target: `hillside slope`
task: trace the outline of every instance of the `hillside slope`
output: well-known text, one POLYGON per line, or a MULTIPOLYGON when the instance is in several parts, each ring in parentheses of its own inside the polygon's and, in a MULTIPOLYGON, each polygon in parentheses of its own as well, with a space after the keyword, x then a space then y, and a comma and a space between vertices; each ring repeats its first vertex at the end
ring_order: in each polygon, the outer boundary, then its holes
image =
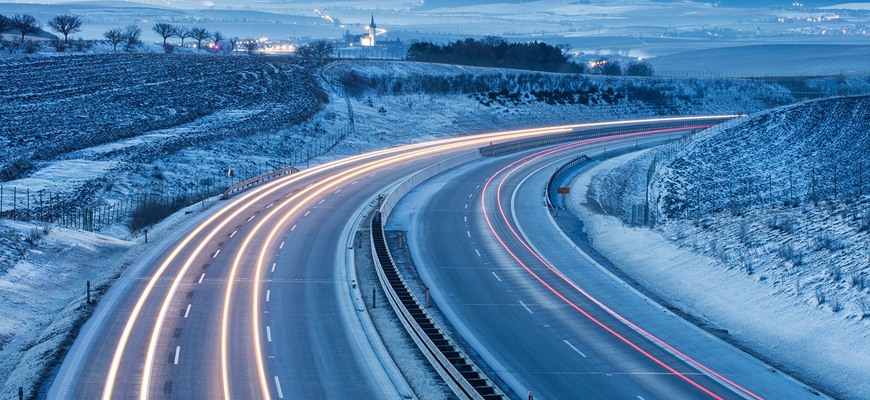
MULTIPOLYGON (((649 251, 658 257, 649 271, 634 269, 667 297, 687 308, 688 314, 701 315, 732 333, 734 338, 828 389, 847 397, 866 397, 870 391, 867 383, 855 384, 853 376, 866 373, 865 357, 862 351, 870 337, 870 203, 870 97, 849 97, 810 101, 773 110, 703 132, 693 140, 654 150, 593 178, 590 202, 629 225, 651 224, 655 230, 629 229, 624 234, 659 238, 652 241, 661 249, 649 251), (646 177, 650 176, 650 213, 644 221, 646 177), (668 247, 662 237, 680 249, 660 250, 668 247)), ((624 247, 617 252, 632 252, 624 247)))

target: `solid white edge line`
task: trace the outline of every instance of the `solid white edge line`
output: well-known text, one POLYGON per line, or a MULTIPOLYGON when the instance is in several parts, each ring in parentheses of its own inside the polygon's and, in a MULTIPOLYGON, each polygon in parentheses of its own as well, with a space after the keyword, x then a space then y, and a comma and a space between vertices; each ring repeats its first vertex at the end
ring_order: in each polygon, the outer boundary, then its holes
POLYGON ((179 362, 180 350, 180 346, 176 346, 176 349, 174 357, 174 365, 177 365, 179 362))
POLYGON ((278 398, 282 399, 284 398, 283 393, 280 382, 278 376, 274 376, 278 398))

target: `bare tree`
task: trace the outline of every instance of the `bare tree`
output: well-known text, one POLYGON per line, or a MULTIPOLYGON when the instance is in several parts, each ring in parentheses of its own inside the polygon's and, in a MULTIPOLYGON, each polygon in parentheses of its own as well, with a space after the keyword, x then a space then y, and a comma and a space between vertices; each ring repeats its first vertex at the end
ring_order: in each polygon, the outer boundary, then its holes
POLYGON ((627 65, 625 69, 624 74, 628 76, 654 76, 654 69, 650 64, 645 61, 638 61, 636 62, 631 62, 627 65))
POLYGON ((176 33, 176 37, 180 38, 181 40, 181 47, 184 47, 184 40, 187 38, 193 38, 192 34, 191 29, 187 29, 179 27, 176 33))
POLYGON ((141 28, 135 25, 130 25, 126 26, 124 33, 124 37, 127 42, 127 47, 132 47, 137 45, 141 43, 140 36, 141 38, 141 28))
POLYGON ((31 34, 37 34, 40 30, 40 26, 36 18, 31 15, 27 14, 18 14, 13 17, 11 21, 11 27, 18 30, 21 35, 21 42, 23 43, 26 35, 31 34))
POLYGON ((331 57, 334 51, 333 44, 326 40, 316 40, 318 41, 311 42, 302 47, 298 51, 299 55, 305 58, 323 59, 331 57))
POLYGON ((230 46, 229 50, 230 52, 234 51, 239 41, 238 37, 233 37, 228 39, 230 46))
POLYGON ((11 20, 1 14, 0 15, 0 39, 2 39, 2 34, 7 31, 11 29, 11 20))
POLYGON ((252 54, 259 46, 256 40, 252 39, 247 41, 243 42, 243 45, 249 54, 252 54))
POLYGON ((64 36, 64 43, 67 44, 69 35, 81 31, 82 21, 78 16, 66 15, 58 15, 48 21, 47 25, 51 28, 64 36))
POLYGON ((103 36, 113 45, 113 51, 117 51, 117 45, 122 42, 126 39, 125 32, 119 28, 115 28, 108 31, 104 32, 103 36))
POLYGON ((220 31, 216 31, 211 34, 211 38, 213 41, 216 48, 218 48, 219 44, 219 42, 224 41, 225 37, 220 31))
POLYGON ((189 30, 190 37, 197 40, 197 48, 201 48, 201 44, 203 40, 210 38, 211 36, 210 32, 204 28, 198 27, 194 27, 189 30))
POLYGON ((163 38, 163 47, 165 48, 167 44, 167 38, 172 37, 177 36, 178 28, 170 24, 166 23, 156 23, 152 28, 153 31, 163 38))

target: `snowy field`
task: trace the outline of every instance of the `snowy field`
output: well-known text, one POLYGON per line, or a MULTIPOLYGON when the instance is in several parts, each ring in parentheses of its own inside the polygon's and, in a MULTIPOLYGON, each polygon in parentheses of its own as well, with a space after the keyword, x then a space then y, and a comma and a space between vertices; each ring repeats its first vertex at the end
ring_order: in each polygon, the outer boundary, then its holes
POLYGON ((649 60, 659 75, 692 77, 719 76, 807 76, 833 74, 852 75, 860 74, 865 75, 870 74, 870 46, 866 41, 864 45, 784 44, 772 44, 717 48, 684 52, 657 57, 649 60))
MULTIPOLYGON (((3 149, 9 155, 27 155, 16 168, 4 154, 4 170, 14 178, 3 180, 2 216, 10 218, 11 192, 15 187, 17 220, 50 216, 55 203, 28 214, 19 211, 27 205, 20 195, 30 189, 30 208, 37 207, 39 190, 51 191, 65 205, 111 215, 89 233, 63 228, 62 220, 48 225, 6 220, 0 228, 0 287, 9 288, 0 307, 0 327, 0 375, 4 393, 22 385, 30 392, 43 376, 90 308, 81 306, 86 280, 97 286, 96 298, 141 248, 142 232, 130 231, 130 217, 117 210, 128 211, 143 194, 160 194, 171 198, 194 192, 204 197, 244 178, 291 165, 302 168, 331 159, 399 144, 443 137, 516 128, 656 115, 723 113, 760 110, 800 100, 806 86, 831 95, 842 89, 868 91, 867 78, 821 78, 806 82, 712 79, 621 78, 565 75, 413 63, 383 62, 337 62, 317 71, 280 58, 145 54, 112 56, 105 54, 68 57, 1 58, 3 79, 0 87, 3 149), (21 319, 22 307, 16 301, 23 278, 47 282, 48 274, 63 277, 62 285, 33 286, 45 294, 26 311, 45 318, 21 319), (92 254, 125 255, 98 258, 92 254), (27 108, 29 113, 18 113, 16 107, 27 108)), ((172 220, 150 230, 154 238, 179 222, 172 220)), ((206 209, 213 198, 188 207, 184 213, 206 209)))
POLYGON ((729 332, 728 337, 845 398, 870 398, 870 384, 863 378, 870 375, 870 359, 865 349, 870 348, 870 173, 870 137, 867 133, 869 97, 851 97, 801 103, 754 116, 730 128, 713 128, 690 142, 606 162, 576 183, 582 194, 592 175, 590 197, 575 198, 575 212, 585 221, 598 249, 662 297, 671 300, 682 310, 729 332), (650 222, 656 224, 653 230, 624 226, 643 224, 642 213, 648 171, 653 171, 650 180, 650 222), (611 216, 594 213, 599 208, 611 216))
MULTIPOLYGON (((233 1, 143 0, 132 2, 106 1, 96 2, 58 0, 38 3, 18 1, 0 3, 0 14, 31 13, 43 22, 59 14, 81 15, 85 23, 79 36, 85 39, 102 39, 102 34, 109 29, 134 24, 141 28, 145 42, 157 42, 161 39, 150 29, 154 22, 166 22, 185 27, 198 26, 223 32, 227 37, 252 38, 267 37, 274 40, 305 41, 311 38, 341 39, 347 31, 356 35, 362 34, 371 17, 375 17, 378 27, 387 30, 380 38, 409 42, 420 40, 442 42, 477 36, 497 35, 516 41, 542 40, 552 44, 567 44, 577 53, 586 56, 602 55, 631 58, 649 58, 705 49, 739 46, 745 44, 812 44, 825 45, 846 44, 867 45, 870 10, 853 5, 836 6, 820 9, 782 5, 777 7, 755 4, 740 6, 727 2, 694 2, 631 0, 616 2, 601 0, 566 2, 562 0, 514 1, 418 1, 393 0, 368 4, 357 1, 233 1)), ((702 70, 700 65, 679 65, 683 69, 702 70)), ((824 62, 824 54, 814 54, 820 62, 824 62)), ((769 58, 764 64, 778 63, 777 59, 769 58)), ((178 38, 169 41, 178 45, 178 38)))

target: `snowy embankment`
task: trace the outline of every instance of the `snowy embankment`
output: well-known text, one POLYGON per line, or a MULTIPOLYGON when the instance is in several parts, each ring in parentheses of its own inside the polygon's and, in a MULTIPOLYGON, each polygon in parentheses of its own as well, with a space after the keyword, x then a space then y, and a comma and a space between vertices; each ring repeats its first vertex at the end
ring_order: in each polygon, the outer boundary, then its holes
MULTIPOLYGON (((220 57, 204 55, 107 54, 86 56, 35 58, 7 58, 0 61, 0 168, 3 178, 0 218, 48 221, 50 234, 26 243, 34 228, 14 222, 0 227, 0 285, 13 285, 13 277, 33 268, 35 258, 42 257, 56 269, 36 268, 66 277, 63 286, 42 287, 46 301, 34 302, 28 312, 45 318, 13 319, 1 324, 0 369, 3 394, 20 386, 32 394, 73 329, 88 312, 81 305, 85 281, 97 282, 96 300, 129 260, 111 256, 142 240, 140 232, 130 230, 131 216, 146 198, 166 201, 202 199, 248 177, 290 165, 301 166, 402 143, 483 131, 665 114, 703 114, 754 110, 790 103, 800 96, 779 83, 739 80, 682 80, 578 76, 400 62, 337 62, 317 71, 289 59, 266 57, 220 57), (64 251, 49 244, 71 234, 109 243, 90 254, 64 251), (98 232, 85 234, 61 226, 77 226, 98 232), (96 268, 79 268, 94 261, 96 268), (48 349, 37 356, 34 349, 48 349)), ((0 302, 0 315, 16 316, 17 302, 0 302)), ((35 275, 33 287, 50 280, 44 275, 35 275)), ((192 213, 207 207, 208 201, 186 209, 192 213)), ((134 245, 125 257, 133 257, 139 247, 134 245)), ((152 242, 161 229, 151 229, 152 242)))
POLYGON ((728 331, 728 338, 841 397, 870 398, 870 352, 870 242, 870 97, 848 97, 806 102, 753 116, 733 126, 713 128, 690 141, 605 163, 578 183, 580 192, 593 174, 589 198, 578 199, 576 213, 585 221, 598 249, 656 293, 685 311, 728 331), (630 228, 623 225, 644 225, 644 210, 650 210, 646 220, 654 229, 630 228), (650 194, 648 208, 643 207, 647 188, 650 194), (596 214, 597 208, 612 216, 596 214))

